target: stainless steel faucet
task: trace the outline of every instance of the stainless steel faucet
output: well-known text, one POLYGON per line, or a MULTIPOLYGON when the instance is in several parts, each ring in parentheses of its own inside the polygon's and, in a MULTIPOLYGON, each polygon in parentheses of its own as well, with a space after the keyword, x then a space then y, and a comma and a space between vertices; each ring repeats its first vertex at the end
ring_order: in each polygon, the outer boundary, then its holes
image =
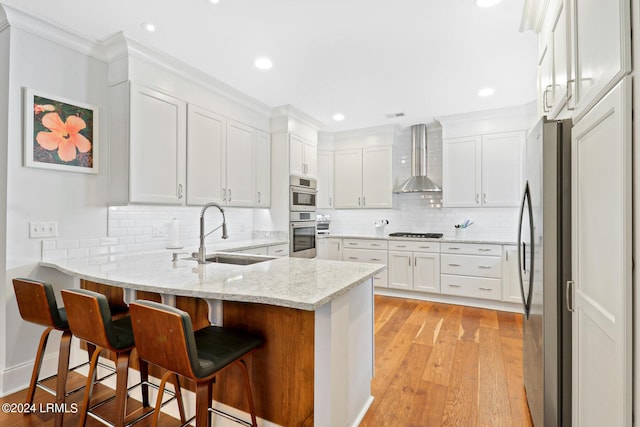
POLYGON ((204 205, 201 211, 200 218, 200 244, 198 254, 198 263, 202 264, 206 263, 206 259, 205 238, 212 233, 218 229, 222 228, 222 239, 226 239, 228 238, 226 222, 224 210, 219 204, 212 202, 204 205), (206 211, 210 207, 217 207, 221 213, 223 218, 222 224, 209 232, 205 234, 204 230, 205 226, 204 216, 206 211))

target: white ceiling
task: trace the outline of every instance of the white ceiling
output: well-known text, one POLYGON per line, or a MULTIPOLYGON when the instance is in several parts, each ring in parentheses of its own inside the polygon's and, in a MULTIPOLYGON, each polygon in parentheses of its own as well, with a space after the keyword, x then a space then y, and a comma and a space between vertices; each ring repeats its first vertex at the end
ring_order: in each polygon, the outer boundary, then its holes
POLYGON ((325 124, 323 130, 336 131, 395 123, 403 125, 432 121, 433 117, 524 104, 536 98, 536 34, 518 32, 524 0, 504 0, 493 8, 481 9, 470 0, 222 0, 216 5, 200 0, 0 0, 14 7, 53 22, 94 40, 103 40, 120 31, 137 40, 182 60, 271 107, 290 104, 325 124), (252 65, 257 56, 269 56, 274 64, 270 71, 259 71, 252 65), (486 86, 495 87, 495 96, 478 98, 477 91, 486 86), (143 22, 153 23, 158 30, 150 34, 140 27, 143 22), (332 121, 332 115, 339 112, 347 117, 341 122, 332 121), (390 119, 387 114, 404 112, 406 117, 390 119))

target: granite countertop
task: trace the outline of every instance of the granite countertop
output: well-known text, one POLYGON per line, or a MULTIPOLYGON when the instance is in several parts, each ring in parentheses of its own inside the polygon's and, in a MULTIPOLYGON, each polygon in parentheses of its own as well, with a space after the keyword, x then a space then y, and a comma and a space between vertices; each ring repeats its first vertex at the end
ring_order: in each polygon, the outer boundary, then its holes
MULTIPOLYGON (((196 260, 181 258, 172 262, 172 251, 158 251, 147 253, 96 256, 85 258, 43 261, 39 264, 85 280, 137 290, 173 295, 266 304, 313 311, 378 273, 387 267, 381 265, 312 259, 282 257, 246 266, 218 263, 198 264, 196 260)), ((233 249, 239 249, 236 243, 233 249)))
POLYGON ((326 238, 343 238, 363 239, 382 240, 395 241, 399 240, 404 241, 430 241, 444 243, 463 243, 486 244, 517 245, 517 242, 513 241, 492 239, 476 237, 464 238, 465 239, 448 238, 446 237, 438 239, 415 238, 403 237, 391 237, 387 235, 367 234, 344 234, 336 233, 334 234, 326 234, 317 236, 321 239, 326 238))

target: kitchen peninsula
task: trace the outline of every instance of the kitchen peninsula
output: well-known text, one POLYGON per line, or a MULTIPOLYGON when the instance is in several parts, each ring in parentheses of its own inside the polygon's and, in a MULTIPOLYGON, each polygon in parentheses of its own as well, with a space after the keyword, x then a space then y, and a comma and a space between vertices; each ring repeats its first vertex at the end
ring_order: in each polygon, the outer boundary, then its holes
MULTIPOLYGON (((227 327, 238 327, 264 335, 266 342, 264 347, 252 355, 248 364, 258 416, 277 425, 321 425, 344 426, 357 425, 371 402, 370 382, 373 374, 373 290, 372 277, 385 268, 380 265, 323 260, 290 258, 275 258, 248 265, 238 265, 218 263, 199 264, 186 256, 173 261, 170 251, 158 251, 153 253, 41 262, 42 266, 52 268, 82 280, 79 286, 87 287, 98 285, 124 290, 125 300, 139 298, 160 300, 179 307, 184 300, 200 302, 213 323, 227 327)), ((223 375, 214 390, 214 400, 246 411, 244 395, 236 380, 227 386, 223 375)), ((237 375, 233 370, 226 375, 237 375)))

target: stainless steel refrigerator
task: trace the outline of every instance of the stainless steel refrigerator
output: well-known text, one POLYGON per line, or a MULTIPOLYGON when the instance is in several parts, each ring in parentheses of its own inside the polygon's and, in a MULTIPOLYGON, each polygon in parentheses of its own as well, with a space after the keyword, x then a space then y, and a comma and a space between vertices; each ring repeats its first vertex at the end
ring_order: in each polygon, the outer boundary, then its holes
POLYGON ((526 395, 533 422, 536 427, 571 426, 571 313, 567 310, 565 290, 571 273, 571 182, 571 120, 557 121, 542 118, 527 136, 526 147, 525 182, 519 219, 518 244, 518 258, 524 317, 523 326, 523 370, 526 395))

